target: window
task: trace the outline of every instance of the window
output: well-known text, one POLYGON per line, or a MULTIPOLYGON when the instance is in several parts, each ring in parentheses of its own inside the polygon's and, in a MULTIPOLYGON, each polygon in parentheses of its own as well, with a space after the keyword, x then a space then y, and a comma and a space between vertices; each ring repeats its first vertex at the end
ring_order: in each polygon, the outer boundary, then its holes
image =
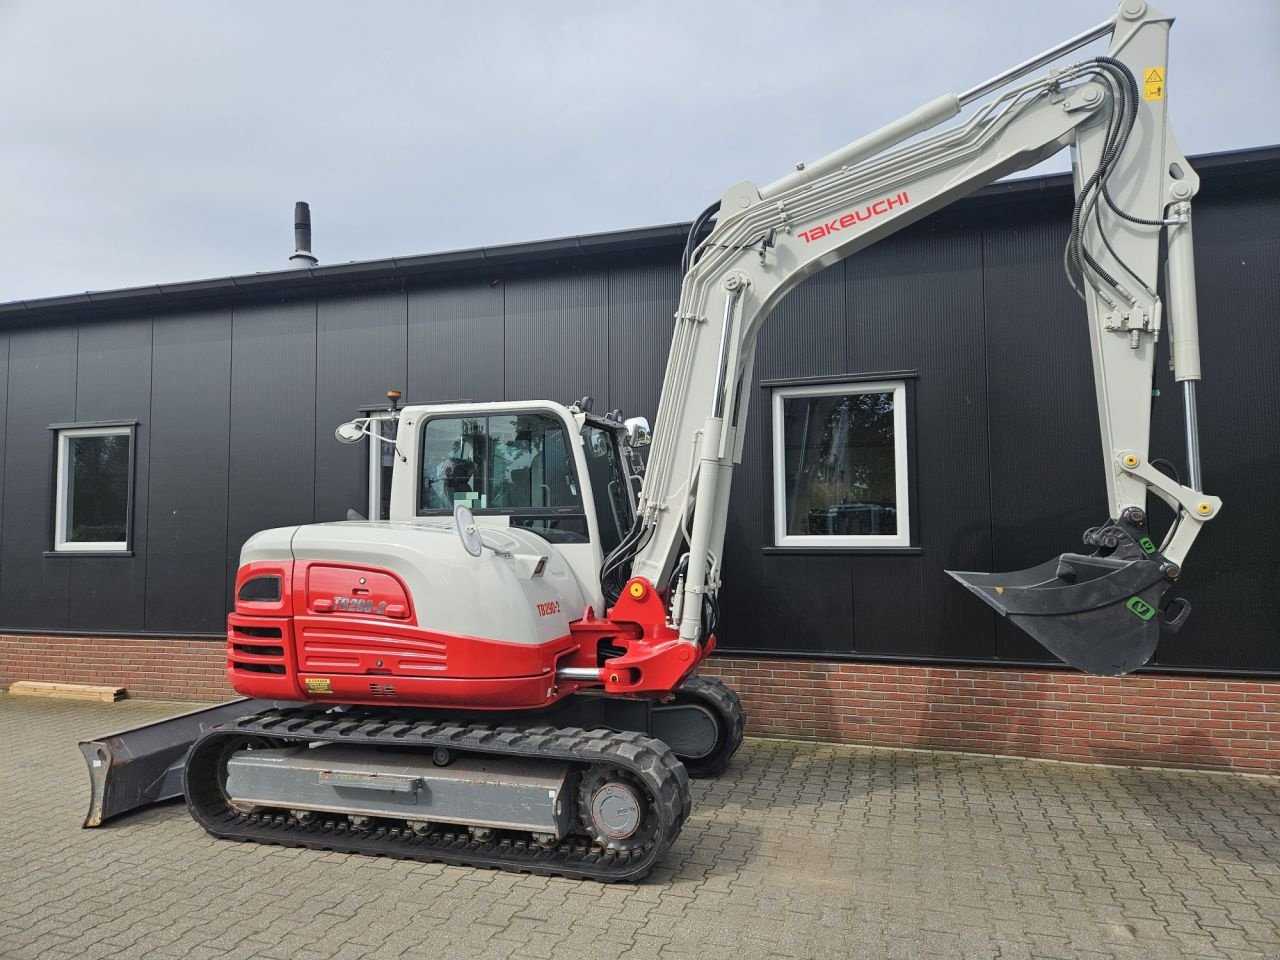
POLYGON ((511 514, 511 525, 530 528, 553 542, 588 542, 588 532, 571 451, 563 421, 551 414, 534 412, 475 417, 444 417, 427 420, 423 429, 418 506, 418 516, 451 513, 459 503, 478 513, 511 514))
POLYGON ((57 427, 57 457, 54 549, 65 552, 127 552, 130 548, 130 525, 132 504, 133 424, 87 427, 57 427))
POLYGON ((368 518, 372 520, 389 520, 393 471, 396 455, 395 443, 399 422, 396 414, 372 414, 369 421, 370 437, 368 441, 370 462, 368 518))
POLYGON ((625 473, 622 464, 622 455, 615 432, 589 423, 583 430, 587 474, 590 479, 602 552, 606 556, 619 544, 632 527, 634 515, 625 473))
POLYGON ((902 380, 778 388, 773 395, 773 445, 775 541, 779 546, 910 546, 907 474, 906 386, 902 380))

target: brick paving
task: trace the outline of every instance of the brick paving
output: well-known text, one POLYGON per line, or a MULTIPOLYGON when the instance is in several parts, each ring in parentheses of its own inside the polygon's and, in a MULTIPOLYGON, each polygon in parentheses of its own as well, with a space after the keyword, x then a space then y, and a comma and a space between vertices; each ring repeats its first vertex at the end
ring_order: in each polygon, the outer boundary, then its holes
POLYGON ((612 885, 215 841, 190 822, 181 803, 168 803, 91 831, 79 828, 87 802, 87 777, 75 742, 187 709, 189 705, 132 701, 113 705, 0 697, 0 957, 10 960, 93 960, 104 957, 209 960, 382 960, 386 958, 698 958, 1072 958, 1280 957, 1280 780, 1236 775, 1078 766, 985 757, 749 739, 723 779, 695 785, 693 816, 666 862, 644 884, 612 885))

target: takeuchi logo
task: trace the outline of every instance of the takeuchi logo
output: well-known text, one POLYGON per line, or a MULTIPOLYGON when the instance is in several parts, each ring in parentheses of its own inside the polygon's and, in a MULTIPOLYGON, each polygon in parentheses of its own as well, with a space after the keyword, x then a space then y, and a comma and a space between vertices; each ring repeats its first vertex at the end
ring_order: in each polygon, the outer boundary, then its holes
POLYGON ((888 213, 896 207, 910 203, 907 192, 903 191, 893 197, 884 198, 869 204, 863 209, 843 214, 825 223, 798 232, 798 236, 808 243, 824 238, 833 233, 847 229, 859 223, 888 213))

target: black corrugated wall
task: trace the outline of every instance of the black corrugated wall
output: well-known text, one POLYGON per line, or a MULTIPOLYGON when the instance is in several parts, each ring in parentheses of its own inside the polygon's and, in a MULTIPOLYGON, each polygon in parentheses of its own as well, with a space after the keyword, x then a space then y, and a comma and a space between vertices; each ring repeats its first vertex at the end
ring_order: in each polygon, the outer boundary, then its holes
MULTIPOLYGON (((365 449, 336 444, 331 429, 396 386, 412 401, 596 397, 597 407, 654 417, 679 283, 675 245, 668 249, 473 270, 425 283, 396 281, 336 295, 265 302, 249 298, 190 312, 127 315, 105 309, 67 321, 0 331, 0 630, 138 634, 219 633, 240 545, 255 529, 336 518, 365 504, 365 449), (132 557, 50 557, 54 422, 138 420, 132 557)), ((1018 569, 1075 547, 1083 529, 1106 518, 1105 493, 1083 308, 1062 277, 1060 260, 1070 202, 1066 189, 1012 189, 964 202, 813 278, 789 296, 761 334, 745 455, 735 483, 726 551, 723 649, 774 653, 983 661, 1044 661, 1044 651, 950 581, 944 569, 1018 569), (907 376, 910 386, 914 548, 891 552, 772 548, 770 386, 799 379, 883 373, 907 376)), ((1195 216, 1205 378, 1200 405, 1206 485, 1227 503, 1190 555, 1182 591, 1196 608, 1188 628, 1159 648, 1160 665, 1226 671, 1280 671, 1280 572, 1271 545, 1280 540, 1280 325, 1280 191, 1275 174, 1223 166, 1206 178, 1195 216)), ((1180 397, 1162 362, 1151 454, 1183 462, 1180 397)))

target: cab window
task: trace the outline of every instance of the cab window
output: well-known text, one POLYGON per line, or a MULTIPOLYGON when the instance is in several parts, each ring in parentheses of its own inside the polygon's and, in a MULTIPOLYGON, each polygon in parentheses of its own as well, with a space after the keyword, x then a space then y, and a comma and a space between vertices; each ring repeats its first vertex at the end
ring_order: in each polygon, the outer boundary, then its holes
POLYGON ((531 528, 552 542, 584 542, 588 539, 585 515, 565 426, 559 418, 546 413, 523 413, 473 417, 430 418, 424 426, 417 514, 423 516, 451 513, 457 505, 465 505, 476 513, 512 514, 511 525, 531 528))
POLYGON ((602 551, 606 556, 618 545, 631 527, 634 517, 617 439, 613 431, 588 424, 583 431, 586 466, 590 479, 602 551))

